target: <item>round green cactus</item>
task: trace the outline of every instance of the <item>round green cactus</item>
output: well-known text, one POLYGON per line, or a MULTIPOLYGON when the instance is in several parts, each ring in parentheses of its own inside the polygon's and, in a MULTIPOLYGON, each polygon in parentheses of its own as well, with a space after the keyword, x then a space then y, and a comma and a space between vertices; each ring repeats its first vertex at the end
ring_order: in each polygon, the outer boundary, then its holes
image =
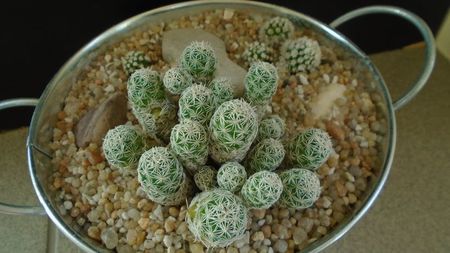
POLYGON ((129 77, 127 86, 128 90, 128 98, 133 106, 141 108, 145 108, 152 103, 157 102, 163 101, 165 99, 165 95, 163 85, 159 73, 153 70, 146 68, 137 70, 129 77))
POLYGON ((135 127, 128 125, 119 125, 114 128, 109 130, 105 136, 103 142, 103 150, 105 157, 109 164, 120 169, 130 169, 136 165, 140 156, 144 152, 145 146, 145 141, 143 137, 137 130, 135 127))
POLYGON ((282 61, 286 63, 289 71, 294 74, 299 72, 312 70, 320 64, 321 58, 321 50, 319 45, 317 41, 311 39, 306 37, 302 37, 297 39, 287 41, 283 46, 281 50, 282 52, 282 61))
POLYGON ((163 79, 163 83, 167 90, 171 93, 175 95, 179 95, 188 87, 193 84, 193 78, 187 71, 182 68, 178 67, 176 67, 169 69, 165 74, 163 79))
POLYGON ((216 188, 217 184, 216 178, 217 174, 217 172, 213 167, 209 166, 203 166, 195 173, 194 177, 194 181, 199 189, 203 191, 208 191, 213 189, 216 188))
POLYGON ((282 139, 280 138, 284 135, 285 129, 285 123, 283 119, 282 119, 277 115, 271 115, 261 120, 258 131, 257 139, 260 140, 271 138, 276 139, 282 139))
POLYGON ((245 96, 246 100, 252 104, 257 105, 262 105, 267 104, 275 93, 277 88, 277 84, 278 78, 277 70, 274 65, 266 62, 254 62, 250 67, 246 75, 244 80, 245 90, 245 96))
POLYGON ((196 196, 189 205, 186 217, 188 227, 196 239, 204 244, 207 248, 226 247, 242 237, 245 233, 248 220, 248 211, 241 199, 230 192, 220 189, 203 192, 196 196))
POLYGON ((274 203, 278 201, 283 190, 283 186, 282 182, 277 174, 273 172, 267 171, 261 171, 251 175, 242 188, 241 195, 248 207, 252 208, 261 209, 267 209, 271 207, 274 203))
POLYGON ((179 100, 179 109, 178 113, 180 121, 188 119, 200 122, 202 125, 206 125, 209 121, 214 111, 214 102, 212 93, 211 89, 199 84, 196 84, 189 87, 183 91, 179 100))
POLYGON ((190 45, 186 47, 182 53, 181 58, 181 66, 185 69, 198 81, 204 81, 210 79, 213 75, 216 69, 217 61, 214 51, 209 43, 205 41, 193 41, 190 45))
POLYGON ((294 25, 289 19, 280 17, 274 17, 264 23, 259 32, 260 38, 264 41, 270 44, 281 44, 284 40, 288 39, 292 36, 294 29, 294 25))
POLYGON ((139 51, 129 51, 126 56, 121 59, 122 61, 122 65, 125 71, 128 75, 130 75, 135 71, 142 68, 146 68, 146 67, 150 66, 150 59, 143 52, 139 51))
POLYGON ((242 56, 243 56, 244 60, 250 65, 255 62, 261 61, 268 62, 272 62, 273 60, 273 55, 274 53, 272 48, 268 46, 264 43, 257 41, 256 41, 247 45, 247 46, 242 56))
POLYGON ((315 128, 311 128, 305 130, 297 135, 291 142, 288 147, 288 155, 289 159, 293 165, 298 166, 303 169, 316 170, 324 163, 325 163, 332 151, 332 144, 329 135, 324 131, 320 129, 315 128))
POLYGON ((211 119, 209 127, 210 139, 210 150, 211 156, 216 162, 223 163, 229 161, 241 161, 245 156, 257 134, 258 128, 257 116, 253 108, 246 101, 239 99, 236 99, 222 103, 216 110, 211 119))
POLYGON ((319 198, 321 192, 320 181, 318 177, 315 173, 305 169, 294 168, 281 173, 280 176, 284 188, 279 201, 280 205, 284 207, 291 208, 300 209, 307 208, 313 205, 315 201, 319 198))
POLYGON ((138 169, 138 179, 143 189, 151 200, 163 205, 174 205, 182 203, 187 198, 188 181, 184 172, 181 164, 173 153, 165 147, 154 147, 143 153, 139 160, 138 169))
POLYGON ((225 78, 215 78, 217 79, 213 79, 209 85, 210 86, 212 91, 215 108, 216 108, 224 102, 231 100, 232 100, 234 96, 233 92, 233 88, 229 79, 225 78))
POLYGON ((222 189, 227 190, 231 192, 235 192, 239 191, 244 184, 247 179, 247 173, 244 167, 240 164, 236 162, 229 162, 222 165, 219 169, 217 175, 217 180, 218 186, 222 189))
POLYGON ((282 144, 279 140, 268 138, 270 139, 265 139, 258 143, 250 152, 246 161, 246 166, 251 174, 261 171, 265 170, 270 171, 274 171, 282 162, 285 156, 285 150, 282 144))

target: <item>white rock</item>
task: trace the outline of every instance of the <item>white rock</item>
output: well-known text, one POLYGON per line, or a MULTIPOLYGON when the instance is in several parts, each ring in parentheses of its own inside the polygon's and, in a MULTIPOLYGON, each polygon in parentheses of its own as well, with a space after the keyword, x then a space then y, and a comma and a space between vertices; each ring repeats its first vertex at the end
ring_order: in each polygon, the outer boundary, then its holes
POLYGON ((101 238, 103 242, 108 249, 113 249, 117 246, 118 242, 118 236, 116 232, 112 228, 108 228, 108 229, 103 230, 101 234, 101 238))
POLYGON ((332 83, 324 88, 312 102, 311 105, 311 110, 312 114, 316 119, 326 117, 330 114, 333 105, 338 98, 342 97, 346 89, 346 86, 340 84, 332 83))
POLYGON ((138 221, 140 217, 140 213, 137 209, 133 208, 129 210, 128 211, 127 213, 129 217, 135 221, 138 221))

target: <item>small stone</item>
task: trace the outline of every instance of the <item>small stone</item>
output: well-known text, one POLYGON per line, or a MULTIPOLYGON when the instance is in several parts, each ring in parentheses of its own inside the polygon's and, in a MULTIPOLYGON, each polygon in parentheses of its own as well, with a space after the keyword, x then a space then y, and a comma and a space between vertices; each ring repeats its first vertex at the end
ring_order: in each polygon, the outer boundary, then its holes
POLYGON ((163 239, 163 242, 166 247, 170 247, 173 243, 173 237, 169 235, 165 235, 163 239))
POLYGON ((107 249, 113 249, 117 246, 118 242, 118 236, 114 229, 110 228, 103 230, 101 234, 101 239, 105 245, 107 249))
POLYGON ((202 245, 197 243, 191 243, 189 247, 190 251, 193 253, 204 253, 204 250, 202 245))
POLYGON ((126 240, 129 245, 133 245, 136 244, 137 237, 137 233, 135 229, 132 229, 128 230, 128 231, 126 235, 126 240))
POLYGON ((279 240, 274 244, 273 249, 276 251, 274 252, 278 252, 283 253, 287 251, 288 247, 288 243, 284 240, 279 240))
POLYGON ((140 213, 137 209, 133 208, 129 210, 128 210, 127 214, 129 215, 127 216, 135 221, 138 221, 140 218, 140 213))
POLYGON ((167 233, 169 233, 175 230, 177 225, 176 223, 176 219, 174 217, 170 216, 165 220, 165 222, 164 227, 167 233))
POLYGON ((135 252, 131 246, 126 244, 122 244, 122 245, 117 246, 117 252, 120 253, 131 253, 135 252))
POLYGON ((73 206, 72 202, 70 201, 64 201, 63 206, 64 204, 64 208, 67 210, 70 210, 73 206))
POLYGON ((98 227, 94 226, 90 226, 88 229, 88 236, 96 240, 100 240, 100 231, 98 227))
POLYGON ((155 247, 155 242, 151 240, 148 239, 144 241, 144 248, 147 249, 151 249, 155 247))
POLYGON ((223 19, 225 20, 229 20, 233 17, 234 13, 234 10, 232 9, 228 9, 228 8, 224 10, 224 12, 223 19))
POLYGON ((253 233, 252 238, 251 236, 252 241, 260 241, 264 240, 264 233, 260 231, 256 231, 258 232, 253 233))
POLYGON ((307 233, 303 229, 299 227, 295 227, 293 230, 293 239, 295 243, 296 244, 300 244, 305 240, 308 238, 307 233))
POLYGON ((253 217, 256 219, 263 219, 265 217, 266 211, 265 209, 256 209, 252 210, 253 217))
POLYGON ((154 238, 155 242, 161 242, 163 240, 164 236, 164 230, 162 229, 157 229, 154 234, 153 240, 154 238))
POLYGON ((176 233, 179 235, 184 235, 187 230, 187 224, 185 222, 181 222, 178 226, 176 230, 176 233))
POLYGON ((270 225, 264 225, 261 229, 261 230, 263 233, 265 238, 270 238, 271 232, 272 234, 272 229, 270 225))
POLYGON ((145 217, 141 218, 138 221, 139 226, 144 230, 146 230, 150 221, 150 219, 148 218, 143 218, 145 217))
POLYGON ((289 217, 289 210, 285 208, 281 209, 279 211, 279 218, 281 219, 289 217))
POLYGON ((231 246, 229 248, 228 246, 226 253, 239 253, 238 249, 234 248, 236 247, 231 246))
POLYGON ((179 209, 175 207, 170 207, 169 210, 169 215, 174 216, 172 217, 177 217, 179 214, 179 209))
POLYGON ((157 207, 152 213, 150 217, 151 218, 161 222, 165 221, 164 220, 162 209, 161 205, 158 205, 157 207))

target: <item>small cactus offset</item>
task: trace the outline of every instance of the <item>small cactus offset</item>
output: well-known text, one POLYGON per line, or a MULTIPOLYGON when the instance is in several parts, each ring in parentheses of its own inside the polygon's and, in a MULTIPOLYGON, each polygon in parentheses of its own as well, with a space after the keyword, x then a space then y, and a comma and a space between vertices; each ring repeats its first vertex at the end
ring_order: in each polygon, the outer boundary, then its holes
POLYGON ((257 41, 256 41, 247 45, 247 46, 243 54, 243 58, 246 60, 247 64, 251 65, 253 63, 258 61, 271 62, 273 61, 273 55, 274 53, 272 48, 268 46, 264 43, 257 41))
POLYGON ((171 94, 175 95, 179 95, 188 87, 193 84, 193 77, 184 69, 179 67, 175 67, 170 69, 165 73, 163 80, 163 83, 165 87, 171 94))
POLYGON ((267 104, 275 93, 277 88, 277 84, 278 78, 277 70, 274 65, 266 62, 254 62, 250 67, 246 75, 244 80, 245 90, 245 99, 253 105, 263 105, 267 104))
POLYGON ((178 113, 180 121, 187 119, 197 121, 204 125, 208 123, 214 111, 214 104, 212 90, 200 84, 196 84, 189 87, 183 91, 179 100, 179 109, 178 113))
POLYGON ((279 175, 283 184, 283 192, 281 195, 279 203, 283 207, 299 209, 307 208, 313 205, 315 201, 319 198, 321 192, 320 181, 318 177, 315 173, 305 169, 294 168, 283 172, 279 175))
POLYGON ((141 108, 145 108, 151 104, 151 103, 163 101, 165 99, 165 95, 163 85, 159 73, 153 70, 146 68, 137 70, 129 77, 127 86, 128 90, 128 98, 133 106, 141 108))
POLYGON ((249 177, 249 178, 243 186, 241 191, 241 195, 249 208, 264 209, 270 208, 273 204, 277 202, 281 195, 283 190, 283 186, 282 182, 277 174, 273 172, 265 171, 260 171, 249 177))
POLYGON ((265 170, 270 171, 274 171, 282 162, 285 156, 285 150, 282 144, 279 140, 273 139, 265 139, 258 143, 249 153, 248 157, 246 161, 246 166, 250 174, 261 171, 265 170))
POLYGON ((216 179, 217 175, 217 172, 213 167, 209 166, 203 166, 195 173, 194 177, 194 181, 198 188, 202 191, 208 191, 213 189, 217 187, 217 183, 216 179))
POLYGON ((150 66, 150 59, 143 52, 139 51, 129 51, 126 56, 121 59, 122 61, 122 65, 125 71, 128 75, 130 75, 137 70, 143 68, 150 66))
POLYGON ((227 190, 231 192, 235 192, 239 191, 246 181, 247 179, 247 173, 244 167, 240 164, 236 162, 229 162, 222 165, 219 169, 217 175, 217 180, 218 186, 222 189, 227 190))
POLYGON ((279 44, 293 36, 292 35, 294 30, 294 25, 289 19, 280 17, 274 17, 264 23, 259 32, 260 39, 270 44, 279 44))
POLYGON ((316 128, 311 128, 305 130, 297 135, 290 143, 288 149, 288 154, 290 162, 295 166, 305 169, 313 170, 317 170, 323 163, 325 163, 332 151, 332 144, 329 135, 324 131, 320 129, 316 128))
POLYGON ((138 131, 135 127, 128 125, 121 125, 109 130, 105 136, 103 142, 103 150, 105 157, 109 164, 120 169, 132 169, 137 163, 141 155, 145 149, 145 141, 143 136, 138 131))
POLYGON ((311 70, 319 66, 321 59, 321 50, 318 42, 314 40, 307 37, 302 37, 297 39, 287 41, 283 46, 281 50, 282 51, 281 55, 282 59, 287 65, 288 70, 293 74, 300 72, 307 71, 311 70))
POLYGON ((194 41, 187 47, 186 47, 182 53, 180 62, 182 67, 187 71, 194 77, 196 81, 203 81, 210 80, 214 73, 216 69, 217 61, 214 51, 209 43, 205 41, 194 41))
POLYGON ((222 103, 233 99, 234 95, 233 92, 233 88, 229 79, 225 78, 215 78, 217 79, 213 79, 209 85, 212 91, 214 103, 215 108, 216 108, 222 104, 222 103))
POLYGON ((229 161, 241 161, 245 156, 257 134, 258 128, 257 116, 253 108, 246 101, 239 99, 235 99, 230 101, 225 102, 218 107, 211 119, 209 127, 210 139, 210 150, 211 156, 216 162, 223 163, 229 161))
POLYGON ((246 230, 248 219, 248 211, 241 199, 232 193, 221 189, 215 189, 215 190, 203 192, 196 196, 191 202, 188 208, 186 216, 188 227, 196 239, 204 244, 207 248, 226 247, 230 245, 235 241, 243 237, 246 230))
POLYGON ((270 138, 277 139, 281 139, 284 134, 285 130, 285 123, 283 119, 282 119, 277 115, 271 115, 261 120, 259 127, 257 138, 259 140, 267 139, 270 138))

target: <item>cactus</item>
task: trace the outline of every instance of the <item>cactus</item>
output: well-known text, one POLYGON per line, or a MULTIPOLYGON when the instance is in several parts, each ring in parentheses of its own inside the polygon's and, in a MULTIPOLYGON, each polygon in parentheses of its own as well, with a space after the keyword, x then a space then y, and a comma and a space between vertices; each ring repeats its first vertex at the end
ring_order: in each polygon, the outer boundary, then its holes
POLYGON ((261 120, 258 131, 257 140, 261 140, 270 138, 277 139, 282 139, 280 138, 284 135, 285 129, 285 123, 283 119, 282 119, 277 115, 271 115, 261 120))
POLYGON ((274 203, 278 201, 283 190, 283 186, 282 182, 277 174, 272 172, 266 171, 260 171, 249 177, 249 178, 243 186, 241 191, 241 195, 245 202, 249 208, 263 209, 267 209, 271 207, 274 203))
POLYGON ((218 107, 211 119, 209 127, 210 139, 210 150, 211 156, 216 162, 223 163, 229 161, 241 161, 245 156, 256 136, 258 129, 257 116, 253 108, 246 102, 240 99, 235 99, 230 101, 225 102, 218 107))
POLYGON ((281 50, 282 61, 286 63, 289 71, 294 74, 299 72, 312 70, 320 64, 321 58, 321 50, 318 42, 314 40, 307 37, 303 37, 296 39, 287 41, 283 46, 281 50))
POLYGON ((127 86, 128 90, 128 98, 133 106, 141 108, 145 108, 151 104, 151 103, 164 101, 165 97, 164 89, 158 72, 147 68, 137 70, 129 77, 127 86))
POLYGON ((229 79, 225 78, 217 78, 213 80, 212 80, 210 84, 209 85, 211 88, 213 96, 214 104, 215 108, 216 108, 222 104, 222 103, 233 99, 234 95, 233 92, 233 88, 229 79))
POLYGON ((248 157, 246 161, 246 166, 250 174, 261 171, 265 170, 270 171, 274 171, 280 165, 283 160, 285 156, 285 150, 282 144, 279 140, 273 139, 265 139, 258 143, 249 153, 248 157))
POLYGON ((207 248, 226 247, 244 236, 248 220, 248 211, 241 199, 230 192, 220 189, 216 189, 211 191, 203 192, 196 196, 189 205, 186 217, 188 227, 194 236, 196 240, 202 242, 207 248))
POLYGON ((292 35, 294 30, 294 26, 290 20, 286 18, 278 17, 274 17, 263 24, 259 31, 259 35, 262 40, 270 44, 279 44, 293 36, 292 35))
POLYGON ((165 147, 154 147, 143 153, 139 160, 138 169, 138 179, 143 189, 151 200, 163 205, 174 205, 181 204, 187 197, 189 186, 189 182, 184 172, 181 164, 173 153, 165 147))
POLYGON ((277 88, 277 83, 278 77, 277 70, 274 65, 266 62, 256 62, 252 64, 247 73, 244 80, 245 90, 245 97, 248 102, 254 105, 262 105, 267 104, 275 93, 277 88))
POLYGON ((128 75, 130 75, 134 72, 139 69, 148 67, 150 64, 150 60, 143 52, 139 51, 129 51, 125 57, 122 57, 122 65, 125 71, 128 75))
POLYGON ((247 45, 247 46, 242 56, 246 60, 247 64, 251 65, 253 63, 258 61, 271 62, 273 61, 273 55, 274 53, 272 48, 268 46, 264 43, 257 41, 256 41, 247 45))
POLYGON ((313 170, 317 170, 323 163, 325 163, 332 151, 332 144, 329 135, 324 131, 320 129, 315 128, 311 128, 305 130, 297 135, 291 142, 288 147, 288 156, 291 163, 295 166, 305 169, 313 170))
POLYGON ((119 125, 114 128, 109 130, 105 136, 103 142, 103 150, 105 157, 109 164, 120 169, 130 169, 134 167, 137 163, 139 158, 144 151, 145 147, 145 141, 143 136, 139 133, 135 127, 128 125, 119 125))
POLYGON ((195 173, 194 177, 194 181, 199 189, 203 191, 208 191, 213 189, 216 188, 217 184, 216 178, 217 174, 217 172, 213 167, 209 166, 203 166, 195 173))
POLYGON ((321 192, 320 181, 318 177, 315 173, 305 169, 294 168, 281 173, 280 176, 284 188, 279 201, 280 205, 284 207, 291 208, 300 209, 307 208, 313 205, 315 201, 319 198, 321 192))
POLYGON ((170 69, 165 73, 163 80, 163 83, 166 88, 170 93, 175 95, 179 95, 188 87, 193 84, 193 77, 185 70, 179 67, 175 67, 170 69))
POLYGON ((187 119, 189 119, 200 122, 202 125, 206 125, 209 121, 214 111, 214 104, 213 97, 211 89, 199 84, 196 84, 189 87, 183 91, 179 100, 179 113, 178 111, 180 121, 187 119))
POLYGON ((240 164, 236 162, 229 162, 222 165, 219 169, 217 175, 217 180, 218 186, 222 189, 227 190, 231 192, 235 192, 239 191, 244 184, 247 179, 247 174, 245 168, 240 164))
POLYGON ((181 66, 186 70, 198 81, 202 81, 209 80, 213 75, 216 69, 217 61, 214 51, 209 43, 204 41, 199 42, 194 40, 190 45, 186 47, 182 53, 181 58, 181 66))

